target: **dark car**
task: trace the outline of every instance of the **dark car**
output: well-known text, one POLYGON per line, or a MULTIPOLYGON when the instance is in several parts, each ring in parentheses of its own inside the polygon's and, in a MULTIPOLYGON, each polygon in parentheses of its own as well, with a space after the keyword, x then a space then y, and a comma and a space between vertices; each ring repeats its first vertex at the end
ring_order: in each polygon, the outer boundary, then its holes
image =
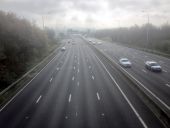
POLYGON ((162 70, 161 66, 156 62, 154 61, 146 61, 145 63, 145 67, 149 70, 157 72, 161 72, 162 70))

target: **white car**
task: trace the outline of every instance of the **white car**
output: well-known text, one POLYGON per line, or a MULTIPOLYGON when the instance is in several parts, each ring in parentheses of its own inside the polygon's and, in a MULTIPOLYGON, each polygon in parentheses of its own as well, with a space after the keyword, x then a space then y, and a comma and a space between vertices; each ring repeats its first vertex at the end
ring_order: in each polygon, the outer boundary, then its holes
POLYGON ((61 51, 65 51, 66 49, 67 48, 63 47, 62 46, 61 51))
POLYGON ((95 45, 97 43, 93 41, 92 40, 92 44, 95 45))
POLYGON ((97 42, 98 45, 101 45, 103 43, 101 42, 97 42))
POLYGON ((162 70, 161 66, 156 62, 154 61, 146 61, 145 63, 145 67, 149 70, 154 71, 161 72, 162 70))
POLYGON ((124 67, 130 68, 132 64, 127 58, 121 58, 119 61, 120 65, 122 65, 124 67))

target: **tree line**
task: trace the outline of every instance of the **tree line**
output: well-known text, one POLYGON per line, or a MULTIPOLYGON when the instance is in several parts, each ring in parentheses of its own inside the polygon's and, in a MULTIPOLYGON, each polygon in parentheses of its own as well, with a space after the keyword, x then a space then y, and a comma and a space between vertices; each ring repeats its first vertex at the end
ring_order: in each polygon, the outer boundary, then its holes
POLYGON ((47 28, 43 30, 39 28, 34 24, 31 23, 27 20, 23 18, 19 18, 13 13, 11 13, 0 11, 0 89, 4 88, 10 84, 27 71, 29 66, 34 63, 39 61, 40 60, 49 53, 49 50, 50 46, 54 45, 55 41, 55 34, 53 30, 47 28))
POLYGON ((146 24, 142 26, 141 27, 136 25, 128 28, 129 27, 123 27, 112 29, 108 29, 98 30, 92 33, 91 34, 96 37, 101 39, 106 38, 104 39, 108 38, 113 42, 118 42, 124 45, 126 45, 141 48, 150 49, 170 54, 170 25, 167 23, 159 27, 157 27, 151 24, 146 24))

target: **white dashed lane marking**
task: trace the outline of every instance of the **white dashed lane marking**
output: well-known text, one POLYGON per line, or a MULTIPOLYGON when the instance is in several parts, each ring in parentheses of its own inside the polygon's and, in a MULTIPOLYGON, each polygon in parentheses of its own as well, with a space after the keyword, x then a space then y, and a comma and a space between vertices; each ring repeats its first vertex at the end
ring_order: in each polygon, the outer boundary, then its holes
POLYGON ((164 84, 168 87, 170 87, 170 84, 164 84))
POLYGON ((146 73, 147 73, 147 71, 143 69, 141 70, 146 73))
POLYGON ((100 100, 100 97, 98 92, 95 94, 97 95, 97 99, 100 100))
POLYGON ((53 77, 51 77, 50 82, 53 80, 53 77))
POLYGON ((40 95, 36 102, 37 104, 39 102, 42 96, 40 95))
POLYGON ((65 116, 65 119, 68 119, 68 116, 65 116))
POLYGON ((168 72, 165 70, 163 70, 163 72, 168 72))
POLYGON ((75 77, 73 75, 72 80, 73 82, 75 78, 75 77))
POLYGON ((94 80, 94 76, 92 76, 93 81, 94 80))
POLYGON ((148 128, 146 124, 139 114, 133 106, 129 100, 126 96, 125 94, 119 86, 113 77, 103 63, 95 54, 96 57, 102 65, 103 67, 106 71, 110 77, 116 85, 119 90, 123 96, 130 106, 138 118, 142 124, 144 128, 148 128))
POLYGON ((29 119, 29 116, 26 116, 25 119, 29 119))
POLYGON ((72 97, 70 93, 68 101, 70 104, 71 100, 72 97))
POLYGON ((79 84, 81 83, 77 82, 77 86, 79 86, 79 84))

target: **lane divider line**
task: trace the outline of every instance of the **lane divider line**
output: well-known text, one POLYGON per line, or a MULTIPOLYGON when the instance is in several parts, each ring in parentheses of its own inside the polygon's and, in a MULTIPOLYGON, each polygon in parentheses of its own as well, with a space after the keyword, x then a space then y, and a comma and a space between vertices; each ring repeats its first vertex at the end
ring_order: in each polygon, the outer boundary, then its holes
POLYGON ((94 76, 92 76, 93 81, 94 80, 94 76))
POLYGON ((97 99, 100 100, 100 97, 98 92, 95 94, 97 95, 97 99))
MULTIPOLYGON (((170 106, 169 106, 163 101, 152 92, 145 86, 132 75, 120 66, 115 62, 113 62, 117 65, 125 72, 139 84, 148 92, 155 98, 163 105, 169 110, 170 110, 170 106)), ((107 56, 109 59, 113 61, 109 56, 107 56)), ((103 52, 102 53, 106 56, 103 52)), ((140 87, 139 85, 138 87, 140 87)), ((101 52, 101 51, 100 50, 100 52, 101 52)))
POLYGON ((53 77, 51 77, 50 82, 53 80, 53 77))
POLYGON ((39 102, 42 96, 40 95, 36 102, 36 104, 39 102))
POLYGON ((26 120, 29 119, 29 116, 26 116, 25 118, 26 120))
POLYGON ((170 87, 170 84, 164 84, 168 87, 170 87))
POLYGON ((162 71, 167 73, 167 71, 165 70, 162 71))
POLYGON ((143 126, 144 128, 148 128, 148 127, 137 111, 129 100, 125 94, 119 86, 118 84, 110 73, 105 66, 101 60, 95 55, 96 57, 102 65, 103 67, 110 77, 115 84, 116 86, 119 90, 129 105, 139 120, 143 126))
POLYGON ((35 76, 22 88, 7 102, 0 110, 0 113, 10 102, 24 90, 36 77, 49 65, 57 56, 57 55, 48 63, 47 64, 47 65, 42 68, 39 73, 35 74, 37 75, 35 76))
POLYGON ((143 69, 141 70, 146 73, 147 73, 147 71, 143 69))
POLYGON ((75 78, 75 77, 73 75, 72 80, 73 82, 75 78))
POLYGON ((65 116, 65 119, 68 119, 68 116, 65 116))
POLYGON ((79 86, 79 84, 81 83, 77 82, 77 86, 79 86))
POLYGON ((70 104, 72 96, 72 95, 70 93, 68 101, 70 104))

